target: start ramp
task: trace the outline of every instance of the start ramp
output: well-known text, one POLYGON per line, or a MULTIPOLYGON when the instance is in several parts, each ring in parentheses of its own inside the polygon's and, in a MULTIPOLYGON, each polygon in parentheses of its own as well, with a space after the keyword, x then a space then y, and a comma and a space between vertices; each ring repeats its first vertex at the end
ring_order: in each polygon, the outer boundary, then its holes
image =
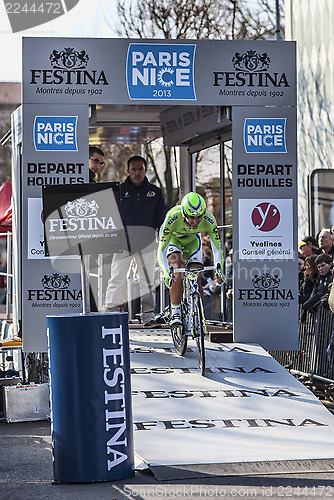
POLYGON ((190 339, 186 355, 182 358, 175 353, 170 333, 166 331, 162 333, 132 330, 130 336, 135 450, 140 468, 149 466, 155 474, 160 470, 168 470, 168 479, 173 466, 183 471, 180 476, 189 477, 189 471, 207 470, 208 466, 215 464, 216 474, 228 474, 282 472, 298 472, 318 468, 324 472, 326 459, 332 470, 334 463, 334 417, 313 394, 257 344, 222 344, 206 343, 206 377, 201 376, 198 369, 197 352, 194 342, 190 339))

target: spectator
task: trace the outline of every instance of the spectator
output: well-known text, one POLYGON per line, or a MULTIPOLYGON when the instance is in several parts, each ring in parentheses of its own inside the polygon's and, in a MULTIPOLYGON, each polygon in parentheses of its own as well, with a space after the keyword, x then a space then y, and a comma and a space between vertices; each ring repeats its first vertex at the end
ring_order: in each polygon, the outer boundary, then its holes
POLYGON ((313 254, 317 255, 321 252, 317 244, 317 240, 313 237, 312 236, 308 236, 304 238, 298 243, 298 253, 304 257, 304 258, 308 257, 313 254))
MULTIPOLYGON (((210 248, 202 246, 203 256, 203 265, 206 266, 212 266, 213 264, 213 259, 211 247, 210 245, 210 248)), ((205 286, 209 278, 213 279, 214 278, 214 274, 213 270, 209 270, 207 271, 203 271, 201 274, 201 280, 202 286, 205 286)))
POLYGON ((306 310, 314 309, 321 301, 326 306, 328 305, 329 285, 331 285, 333 277, 331 270, 332 266, 332 260, 330 254, 324 253, 316 257, 315 261, 319 273, 319 277, 314 284, 310 297, 303 305, 303 309, 306 310))
POLYGON ((303 257, 299 256, 298 259, 298 283, 299 281, 298 289, 300 290, 302 284, 304 280, 304 272, 305 260, 303 257))
POLYGON ((104 311, 120 311, 127 298, 127 289, 126 276, 131 262, 134 257, 138 267, 141 304, 141 320, 143 325, 150 328, 161 326, 155 321, 154 278, 156 255, 156 248, 155 233, 164 220, 167 208, 160 188, 150 183, 146 176, 146 160, 140 156, 133 156, 128 161, 127 170, 129 175, 121 185, 122 221, 125 228, 126 242, 126 250, 119 254, 114 254, 111 269, 111 275, 107 286, 104 311))
MULTIPOLYGON (((327 358, 330 365, 333 366, 334 364, 334 331, 332 331, 328 346, 326 351, 327 353, 327 358)), ((334 288, 332 287, 330 291, 328 302, 329 308, 332 313, 334 313, 334 288)), ((332 228, 332 232, 334 230, 333 229, 334 225, 332 228)))
POLYGON ((96 175, 105 164, 104 159, 105 155, 101 149, 95 146, 89 146, 89 183, 96 182, 95 177, 96 175))
POLYGON ((226 250, 225 271, 226 278, 225 285, 225 290, 227 291, 232 289, 233 266, 233 245, 232 238, 228 238, 225 243, 226 250))
POLYGON ((316 255, 311 255, 305 259, 304 272, 304 278, 299 290, 299 302, 302 304, 306 302, 310 298, 312 291, 313 287, 319 276, 319 275, 316 263, 316 255))
POLYGON ((334 255, 334 248, 331 230, 326 228, 323 228, 320 232, 318 236, 319 248, 323 251, 321 252, 326 253, 330 255, 333 261, 334 255))

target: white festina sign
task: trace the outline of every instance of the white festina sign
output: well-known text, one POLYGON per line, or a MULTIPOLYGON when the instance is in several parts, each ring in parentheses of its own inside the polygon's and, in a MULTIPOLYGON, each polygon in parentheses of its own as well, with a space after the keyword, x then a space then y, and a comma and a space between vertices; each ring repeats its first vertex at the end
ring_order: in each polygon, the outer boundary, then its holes
POLYGON ((199 374, 197 350, 194 342, 189 340, 187 352, 183 358, 177 356, 169 334, 146 335, 133 332, 131 336, 132 391, 135 452, 149 465, 206 464, 334 458, 334 417, 313 394, 258 345, 242 344, 220 344, 206 343, 207 365, 206 377, 199 374))

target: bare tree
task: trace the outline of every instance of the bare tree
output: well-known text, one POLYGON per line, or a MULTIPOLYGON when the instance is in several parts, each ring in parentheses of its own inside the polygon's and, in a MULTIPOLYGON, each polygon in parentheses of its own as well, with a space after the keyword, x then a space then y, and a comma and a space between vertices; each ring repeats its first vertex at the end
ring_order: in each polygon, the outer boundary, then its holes
MULTIPOLYGON (((276 0, 255 0, 251 2, 245 0, 199 0, 117 0, 117 9, 119 21, 117 28, 117 33, 120 37, 137 38, 180 39, 263 39, 274 38, 276 25, 275 10, 276 0)), ((178 194, 177 186, 173 186, 172 177, 173 160, 171 154, 171 148, 164 147, 163 151, 165 164, 164 179, 166 186, 166 197, 170 205, 174 205, 178 194)), ((152 145, 145 145, 146 153, 150 163, 155 172, 157 183, 163 185, 158 175, 152 145)), ((280 18, 283 19, 284 0, 280 0, 280 18)))
MULTIPOLYGON (((219 0, 215 2, 208 0, 117 0, 117 10, 119 18, 119 24, 117 30, 118 36, 129 37, 177 39, 267 39, 275 35, 275 0, 258 0, 250 4, 247 0, 219 0)), ((282 19, 284 2, 280 0, 280 11, 282 19)))
MULTIPOLYGON (((298 126, 299 130, 298 149, 298 162, 299 166, 298 173, 299 178, 298 182, 299 224, 300 229, 306 234, 313 231, 315 229, 309 226, 310 214, 308 211, 309 176, 312 171, 316 169, 333 169, 334 149, 333 141, 334 131, 334 126, 331 118, 331 114, 334 104, 331 98, 331 92, 330 88, 331 82, 327 82, 323 72, 319 71, 314 71, 309 68, 307 75, 302 68, 299 73, 299 79, 301 91, 299 97, 299 115, 298 126)), ((325 187, 330 190, 330 185, 325 187)))
POLYGON ((106 144, 102 144, 97 147, 101 147, 107 158, 105 166, 98 174, 97 177, 98 182, 116 181, 123 182, 127 175, 127 160, 132 156, 140 154, 140 145, 133 145, 113 144, 106 147, 106 144))

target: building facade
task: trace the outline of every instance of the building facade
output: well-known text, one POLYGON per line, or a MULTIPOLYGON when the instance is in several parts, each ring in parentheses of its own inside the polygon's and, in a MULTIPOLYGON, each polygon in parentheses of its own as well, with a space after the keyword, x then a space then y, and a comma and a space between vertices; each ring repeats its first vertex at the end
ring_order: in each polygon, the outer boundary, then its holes
MULTIPOLYGON (((316 169, 334 169, 334 60, 333 56, 334 46, 334 0, 285 0, 286 33, 285 40, 297 40, 297 84, 298 106, 298 160, 299 236, 302 237, 309 233, 308 190, 309 174, 316 169)), ((334 209, 328 219, 333 226, 334 209)))
POLYGON ((10 180, 11 170, 11 148, 9 140, 9 132, 11 124, 11 114, 21 103, 21 83, 17 82, 0 82, 0 142, 1 140, 0 149, 0 185, 6 180, 10 180))

